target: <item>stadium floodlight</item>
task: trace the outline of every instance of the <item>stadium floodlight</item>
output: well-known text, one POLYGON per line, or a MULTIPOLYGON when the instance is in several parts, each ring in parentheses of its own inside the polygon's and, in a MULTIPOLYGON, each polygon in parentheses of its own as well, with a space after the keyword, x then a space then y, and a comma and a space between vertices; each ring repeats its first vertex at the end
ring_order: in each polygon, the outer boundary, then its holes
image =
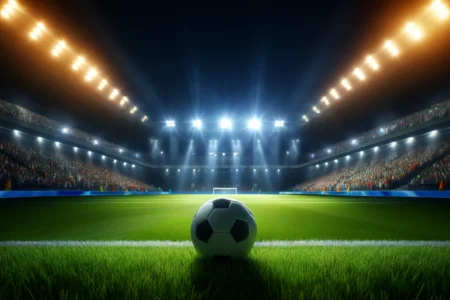
POLYGON ((341 85, 347 90, 352 90, 352 87, 349 82, 348 79, 344 78, 343 80, 342 78, 341 85))
POLYGON ((315 106, 314 105, 312 109, 315 113, 320 114, 321 113, 319 109, 315 106))
POLYGON ((93 152, 89 151, 87 152, 88 156, 91 156, 93 154, 91 153, 93 152))
POLYGON ((45 32, 45 26, 42 22, 38 22, 37 24, 30 33, 29 35, 32 40, 38 40, 41 36, 43 32, 44 30, 45 32))
POLYGON ((129 101, 128 97, 125 96, 124 95, 119 103, 120 106, 124 106, 125 104, 129 102, 129 101))
POLYGON ((67 134, 70 132, 69 128, 67 127, 63 127, 62 129, 62 133, 67 134))
POLYGON ((336 163, 338 163, 338 160, 336 159, 333 161, 336 163))
POLYGON ((60 40, 52 50, 51 53, 54 57, 59 57, 63 50, 67 48, 65 41, 60 40))
POLYGON ((240 171, 238 170, 240 169, 236 169, 236 172, 240 171))
POLYGON ((353 72, 353 73, 360 81, 364 81, 366 78, 366 77, 363 71, 359 68, 355 68, 353 72))
POLYGON ((192 123, 193 127, 197 129, 201 129, 203 125, 202 121, 200 119, 196 119, 192 121, 192 123))
POLYGON ((106 159, 105 155, 103 155, 101 156, 102 160, 105 160, 106 159))
POLYGON ((166 127, 175 127, 175 121, 173 120, 166 120, 166 127))
POLYGON ((164 153, 164 151, 161 151, 160 154, 163 155, 164 153))
POLYGON ((145 116, 141 119, 141 122, 144 122, 148 120, 148 118, 149 117, 145 116))
POLYGON ((130 114, 134 114, 138 109, 137 106, 135 106, 130 110, 130 114))
POLYGON ((325 162, 325 166, 328 166, 328 162, 325 162))
POLYGON ((119 149, 119 150, 120 155, 123 151, 123 149, 119 149))
POLYGON ((98 90, 101 91, 108 85, 108 81, 106 79, 102 79, 99 85, 98 86, 98 90))
POLYGON ((311 155, 311 158, 314 158, 315 156, 315 154, 313 152, 311 155))
POLYGON ((222 118, 219 123, 221 129, 231 129, 232 127, 232 123, 230 119, 226 118, 222 118))
POLYGON ((286 153, 288 156, 290 152, 288 151, 286 151, 286 153))
POLYGON ((274 126, 277 128, 284 127, 284 120, 277 120, 274 122, 274 126))
POLYGON ((40 143, 44 142, 43 141, 43 138, 41 137, 37 137, 37 141, 40 143))
POLYGON ((409 21, 405 27, 405 31, 410 37, 413 41, 417 41, 421 39, 423 37, 423 33, 418 27, 415 23, 409 21))
POLYGON ((326 150, 328 154, 329 154, 333 151, 329 148, 326 150))
POLYGON ((389 145, 393 148, 395 148, 397 146, 397 142, 393 141, 395 142, 393 142, 389 145))
POLYGON ((132 168, 135 168, 135 164, 134 165, 133 163, 132 168))
POLYGON ((180 169, 177 169, 178 174, 180 171, 180 169))
POLYGON ((266 174, 268 171, 268 169, 265 169, 266 174))
POLYGON ((223 153, 222 152, 222 156, 225 156, 227 154, 223 153))
POLYGON ((379 148, 377 145, 375 148, 374 146, 374 152, 378 152, 379 148))
POLYGON ((236 152, 234 152, 233 155, 235 157, 239 154, 236 152))
POLYGON ((438 130, 434 130, 429 133, 429 137, 436 137, 438 133, 438 130))
POLYGON ((261 122, 260 120, 256 118, 253 118, 249 120, 247 126, 248 124, 248 128, 254 130, 259 130, 261 127, 261 122))
POLYGON ((330 104, 330 103, 327 97, 325 95, 320 101, 324 103, 325 103, 325 105, 329 106, 330 104))
POLYGON ((320 167, 317 163, 316 166, 316 168, 319 168, 320 167))
POLYGON ((73 147, 74 152, 78 152, 78 148, 77 147, 73 147))
POLYGON ((168 173, 169 171, 169 169, 166 169, 165 172, 168 173))
POLYGON ((93 144, 96 145, 100 144, 98 143, 100 142, 96 139, 97 140, 93 140, 93 144))
POLYGON ((60 142, 56 141, 54 143, 57 148, 61 147, 60 146, 60 142))
POLYGON ((211 169, 211 172, 214 172, 214 169, 211 169))
POLYGON ((399 55, 400 53, 400 52, 397 46, 390 40, 389 40, 385 42, 384 47, 391 55, 391 56, 395 57, 399 55))
POLYGON ((89 82, 93 80, 98 74, 97 70, 96 69, 96 68, 91 67, 87 73, 85 77, 85 81, 89 82))
POLYGON ((432 3, 431 8, 438 18, 442 20, 445 19, 447 19, 449 16, 449 10, 445 4, 440 0, 437 0, 432 3))
POLYGON ((124 161, 123 166, 126 166, 128 164, 125 162, 124 161))
POLYGON ((115 100, 115 98, 119 95, 119 91, 117 89, 113 88, 109 96, 110 101, 111 100, 115 100))
POLYGON ((346 158, 346 160, 350 160, 350 155, 347 155, 346 158))
POLYGON ((413 138, 415 137, 409 137, 406 142, 409 144, 413 143, 415 139, 413 138))
POLYGON ((302 118, 305 122, 309 122, 309 118, 305 115, 303 115, 302 118))
POLYGON ((79 55, 73 64, 72 63, 72 68, 74 71, 78 71, 82 66, 83 65, 85 64, 85 60, 84 57, 80 56, 79 55))
POLYGON ((366 63, 372 68, 372 70, 376 71, 379 70, 379 65, 378 63, 373 56, 369 55, 366 59, 366 63))
POLYGON ((15 10, 19 8, 19 7, 16 1, 12 0, 9 0, 8 3, 3 6, 3 10, 2 8, 0 15, 1 13, 2 18, 7 19, 9 19, 15 12, 15 10))
POLYGON ((364 155, 364 151, 360 151, 360 156, 363 156, 364 155))
POLYGON ((330 91, 330 93, 335 100, 340 99, 340 95, 339 94, 335 88, 332 88, 330 91))
POLYGON ((113 163, 116 164, 117 163, 117 159, 114 159, 113 163))
POLYGON ((357 140, 355 139, 354 138, 351 142, 352 145, 357 145, 357 140))

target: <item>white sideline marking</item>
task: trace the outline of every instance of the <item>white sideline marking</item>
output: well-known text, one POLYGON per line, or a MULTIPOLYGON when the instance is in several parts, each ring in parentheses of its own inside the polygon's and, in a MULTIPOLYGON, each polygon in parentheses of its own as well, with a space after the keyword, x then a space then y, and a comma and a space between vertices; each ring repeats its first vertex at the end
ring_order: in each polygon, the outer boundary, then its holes
MULTIPOLYGON (((293 241, 267 241, 255 242, 254 246, 258 248, 277 248, 300 247, 322 246, 325 247, 399 247, 403 246, 410 247, 417 247, 421 246, 434 247, 450 247, 450 241, 419 241, 397 240, 299 240, 293 241)), ((84 247, 176 247, 192 247, 192 241, 165 241, 148 241, 0 241, 0 247, 84 247)))

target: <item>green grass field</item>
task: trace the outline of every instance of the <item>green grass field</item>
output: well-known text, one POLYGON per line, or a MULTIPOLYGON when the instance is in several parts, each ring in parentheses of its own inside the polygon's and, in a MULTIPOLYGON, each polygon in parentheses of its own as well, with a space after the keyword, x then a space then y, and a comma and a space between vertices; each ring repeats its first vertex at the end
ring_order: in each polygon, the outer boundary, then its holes
MULTIPOLYGON (((169 195, 171 196, 64 198, 55 198, 0 201, 0 299, 21 298, 37 299, 46 298, 110 299, 139 298, 165 299, 232 298, 242 299, 356 298, 450 298, 450 246, 343 246, 255 247, 247 261, 204 261, 199 259, 192 246, 174 247, 159 247, 97 246, 93 247, 41 246, 5 246, 4 241, 139 241, 158 240, 181 241, 189 240, 190 221, 201 204, 213 197, 208 195, 169 195)), ((262 195, 238 195, 233 198, 243 201, 252 211, 258 224, 258 241, 333 240, 450 241, 450 202, 443 201, 400 199, 262 195)))

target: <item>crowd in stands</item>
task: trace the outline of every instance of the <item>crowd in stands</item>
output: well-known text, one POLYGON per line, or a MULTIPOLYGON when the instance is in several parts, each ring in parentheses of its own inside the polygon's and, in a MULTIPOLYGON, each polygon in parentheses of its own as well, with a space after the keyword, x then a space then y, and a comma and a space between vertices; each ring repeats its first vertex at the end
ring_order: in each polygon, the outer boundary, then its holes
POLYGON ((0 140, 0 188, 9 189, 71 189, 105 191, 145 191, 154 190, 153 186, 127 176, 105 166, 96 165, 93 161, 85 161, 61 152, 47 151, 37 147, 25 147, 8 140, 0 140))
POLYGON ((0 115, 3 116, 9 117, 47 131, 60 134, 63 133, 63 129, 67 130, 64 134, 80 142, 94 144, 94 140, 99 144, 95 145, 100 149, 110 151, 134 158, 136 153, 131 150, 123 148, 118 145, 105 141, 100 141, 95 137, 82 131, 75 129, 69 129, 64 125, 46 117, 33 112, 20 106, 7 102, 0 99, 0 115))
POLYGON ((394 121, 382 127, 365 132, 350 140, 345 140, 319 152, 313 158, 319 158, 330 154, 329 149, 334 154, 346 151, 357 145, 363 144, 370 141, 405 129, 418 126, 430 121, 450 116, 450 101, 446 101, 432 106, 428 108, 394 121))
POLYGON ((437 146, 417 147, 399 156, 382 156, 375 158, 364 160, 352 166, 338 169, 327 174, 313 179, 296 186, 295 189, 302 191, 337 191, 360 190, 380 190, 395 189, 410 183, 415 185, 432 182, 436 185, 445 184, 450 180, 450 142, 445 142, 437 146))

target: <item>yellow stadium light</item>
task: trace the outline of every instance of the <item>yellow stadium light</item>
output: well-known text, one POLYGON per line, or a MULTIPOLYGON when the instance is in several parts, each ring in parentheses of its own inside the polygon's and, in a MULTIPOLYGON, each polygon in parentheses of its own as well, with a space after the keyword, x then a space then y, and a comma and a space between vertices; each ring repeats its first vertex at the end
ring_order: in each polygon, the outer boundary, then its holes
POLYGON ((53 48, 52 52, 51 52, 54 57, 58 57, 65 48, 67 47, 65 42, 63 41, 59 41, 57 45, 53 48))
POLYGON ((98 90, 102 91, 108 84, 108 81, 106 79, 102 79, 102 80, 98 87, 98 90))
POLYGON ((343 78, 345 79, 342 79, 341 83, 344 87, 346 90, 351 90, 352 88, 352 87, 347 79, 343 78))
POLYGON ((130 111, 131 114, 134 114, 138 109, 135 105, 130 111))
POLYGON ((19 6, 17 2, 18 1, 13 0, 9 0, 9 5, 13 7, 15 9, 17 9, 19 6))
POLYGON ((440 20, 447 19, 449 16, 449 10, 445 4, 440 0, 435 0, 431 6, 431 8, 440 20))
POLYGON ((423 35, 422 31, 418 28, 416 24, 412 22, 408 22, 405 28, 405 32, 410 36, 412 40, 416 41, 420 40, 423 36, 423 35))
POLYGON ((320 110, 315 106, 312 107, 314 108, 312 108, 314 112, 317 112, 315 113, 320 114, 320 110))
POLYGON ((307 116, 306 115, 302 115, 304 116, 302 117, 304 121, 305 120, 307 122, 309 122, 309 120, 307 116))
POLYGON ((122 106, 129 102, 128 98, 125 96, 121 99, 120 104, 122 106))
POLYGON ((45 26, 42 22, 38 22, 37 24, 30 33, 29 35, 31 39, 36 40, 40 38, 43 32, 44 30, 45 32, 45 26))
POLYGON ((373 56, 369 55, 366 59, 366 63, 375 71, 379 70, 379 65, 378 63, 373 56))
POLYGON ((385 42, 384 47, 391 55, 395 57, 399 55, 400 52, 396 45, 391 41, 389 40, 385 42))
POLYGON ((1 12, 1 14, 2 18, 7 19, 9 19, 10 15, 10 14, 6 9, 2 9, 1 12))
POLYGON ((93 80, 97 75, 98 73, 96 69, 94 68, 90 68, 88 72, 85 77, 85 80, 89 82, 93 80))
POLYGON ((322 102, 326 104, 328 107, 330 104, 330 103, 327 97, 325 95, 323 98, 322 96, 321 102, 322 102))
POLYGON ((81 66, 84 65, 85 61, 85 59, 81 56, 79 56, 75 61, 72 66, 72 68, 74 71, 78 71, 81 66))
POLYGON ((112 101, 113 100, 119 95, 119 91, 117 89, 113 89, 109 97, 112 101))
POLYGON ((366 78, 364 73, 363 73, 361 69, 357 68, 355 68, 353 72, 353 73, 358 79, 362 81, 366 79, 364 78, 366 78))
POLYGON ((335 100, 336 98, 336 100, 340 98, 340 96, 336 89, 334 89, 334 88, 330 90, 330 94, 332 95, 335 100))
POLYGON ((149 117, 145 116, 140 120, 143 122, 147 121, 149 119, 147 118, 149 117))

